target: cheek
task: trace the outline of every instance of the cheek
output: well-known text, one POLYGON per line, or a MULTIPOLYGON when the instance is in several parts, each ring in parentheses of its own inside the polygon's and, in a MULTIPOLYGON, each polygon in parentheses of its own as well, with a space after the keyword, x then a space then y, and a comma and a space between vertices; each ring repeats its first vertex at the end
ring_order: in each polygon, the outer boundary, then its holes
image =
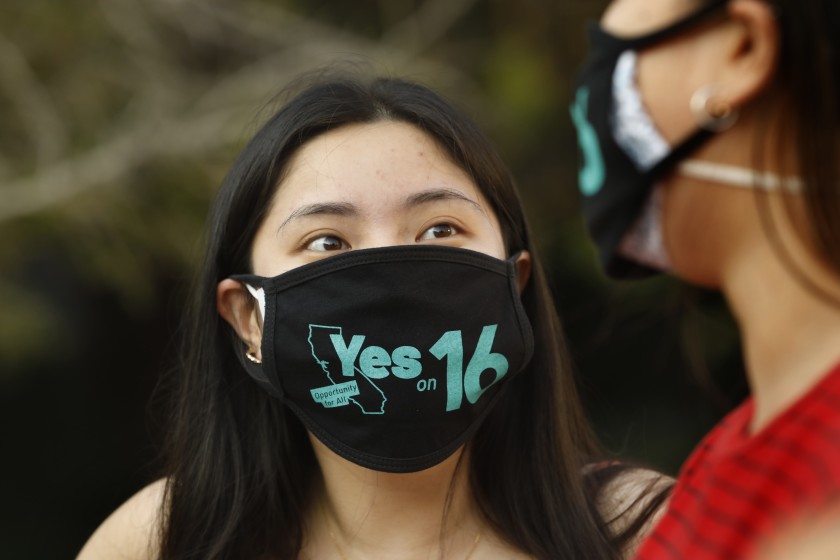
POLYGON ((259 232, 252 243, 251 252, 251 259, 253 271, 256 274, 263 276, 271 276, 272 262, 275 260, 267 249, 267 244, 262 241, 259 232))
POLYGON ((494 245, 492 255, 501 260, 508 258, 507 252, 505 248, 504 243, 500 236, 497 241, 494 245))
POLYGON ((689 108, 692 88, 678 69, 685 63, 678 48, 661 48, 640 52, 637 70, 637 83, 646 108, 662 136, 673 146, 688 135, 696 127, 689 108))
POLYGON ((484 252, 490 255, 503 260, 508 257, 503 236, 500 225, 496 219, 493 219, 488 228, 488 233, 485 237, 486 250, 484 252))
POLYGON ((302 264, 286 254, 286 247, 271 233, 275 230, 264 224, 253 239, 251 250, 251 260, 254 274, 266 277, 270 277, 278 275, 302 264))
POLYGON ((470 250, 483 253, 490 256, 503 260, 507 258, 507 256, 504 242, 499 231, 487 228, 487 230, 472 234, 466 242, 462 242, 457 246, 470 250))

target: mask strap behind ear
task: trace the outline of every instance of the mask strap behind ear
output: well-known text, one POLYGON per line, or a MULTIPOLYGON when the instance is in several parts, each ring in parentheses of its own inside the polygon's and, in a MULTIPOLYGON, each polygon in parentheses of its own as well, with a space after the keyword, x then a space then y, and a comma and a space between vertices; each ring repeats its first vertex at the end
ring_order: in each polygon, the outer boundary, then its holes
POLYGON ((676 167, 680 174, 688 177, 741 188, 758 188, 769 192, 782 190, 788 193, 797 194, 802 192, 803 183, 800 178, 793 176, 783 177, 773 173, 756 171, 752 169, 698 160, 685 160, 676 167))

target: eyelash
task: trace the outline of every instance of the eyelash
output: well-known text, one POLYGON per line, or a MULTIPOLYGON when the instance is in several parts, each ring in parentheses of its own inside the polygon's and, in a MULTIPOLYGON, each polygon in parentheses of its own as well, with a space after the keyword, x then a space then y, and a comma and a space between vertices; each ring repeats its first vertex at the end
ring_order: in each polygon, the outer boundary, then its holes
POLYGON ((440 222, 433 225, 425 229, 417 239, 417 241, 423 240, 426 233, 434 229, 434 228, 443 227, 449 228, 451 231, 450 235, 443 237, 438 237, 433 235, 429 240, 438 239, 443 239, 451 237, 463 232, 460 228, 449 222, 440 222))
MULTIPOLYGON (((309 238, 302 243, 302 249, 318 252, 330 252, 342 250, 350 248, 350 244, 340 237, 332 234, 320 234, 309 238), (311 247, 318 241, 328 239, 340 242, 340 248, 331 250, 325 249, 318 249, 311 247)), ((418 242, 423 240, 430 241, 438 239, 446 239, 454 236, 463 233, 463 229, 450 222, 440 222, 432 225, 425 229, 416 239, 418 242), (427 233, 436 228, 445 227, 449 229, 450 234, 443 237, 438 237, 433 234, 427 239, 424 238, 427 233)))
POLYGON ((336 240, 342 245, 338 250, 349 248, 349 244, 344 240, 337 235, 327 234, 321 234, 314 237, 307 239, 302 245, 303 249, 319 252, 331 252, 330 250, 320 249, 313 249, 312 245, 316 242, 323 239, 329 239, 336 240))

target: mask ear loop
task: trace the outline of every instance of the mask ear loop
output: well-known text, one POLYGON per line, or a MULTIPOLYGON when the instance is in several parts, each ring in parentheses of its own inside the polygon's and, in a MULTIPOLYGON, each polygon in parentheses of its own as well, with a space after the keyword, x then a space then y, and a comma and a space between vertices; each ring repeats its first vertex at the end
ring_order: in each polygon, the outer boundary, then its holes
MULTIPOLYGON (((241 362, 248 375, 270 394, 281 399, 283 398, 283 392, 281 388, 270 381, 263 368, 262 361, 258 358, 254 349, 248 348, 244 351, 245 360, 241 362)), ((263 287, 256 288, 253 284, 260 285, 265 279, 254 275, 235 275, 230 277, 241 283, 246 289, 257 301, 261 313, 260 320, 265 321, 265 293, 263 287)))
POLYGON ((689 103, 690 110, 698 125, 705 130, 713 132, 721 132, 733 127, 739 116, 739 111, 727 102, 719 99, 715 100, 715 95, 719 90, 717 86, 710 84, 697 89, 692 96, 689 103))
POLYGON ((260 310, 261 318, 263 321, 265 318, 265 294, 263 288, 255 288, 246 282, 243 283, 249 293, 256 299, 260 310))
MULTIPOLYGON (((263 288, 255 288, 244 281, 243 284, 247 290, 257 301, 259 308, 261 321, 265 321, 265 294, 263 288)), ((246 358, 250 361, 256 364, 260 364, 263 362, 258 358, 256 356, 256 350, 248 349, 245 354, 246 358)))

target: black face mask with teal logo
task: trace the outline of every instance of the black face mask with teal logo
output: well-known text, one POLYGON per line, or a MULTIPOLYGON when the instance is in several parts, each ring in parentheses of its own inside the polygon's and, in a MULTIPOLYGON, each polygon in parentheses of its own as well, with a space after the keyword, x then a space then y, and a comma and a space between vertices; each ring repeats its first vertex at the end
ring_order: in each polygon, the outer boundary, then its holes
POLYGON ((726 5, 726 0, 711 3, 675 23, 647 35, 630 38, 621 38, 608 33, 594 23, 590 29, 591 54, 580 75, 571 114, 576 130, 583 159, 579 175, 579 187, 583 197, 583 213, 591 236, 598 247, 602 266, 607 273, 616 277, 644 276, 657 271, 635 260, 628 259, 618 251, 622 240, 639 217, 658 180, 679 161, 683 159, 710 137, 711 132, 700 128, 675 146, 666 146, 662 150, 644 145, 652 135, 645 135, 643 128, 651 127, 640 99, 629 104, 631 116, 627 117, 628 110, 617 108, 616 78, 623 55, 635 52, 678 34, 703 22, 706 18, 726 5), (622 129, 632 129, 630 138, 620 138, 622 129), (648 158, 640 155, 647 152, 648 158))
POLYGON ((352 251, 300 267, 271 279, 247 275, 232 277, 264 291, 265 309, 261 364, 245 363, 248 373, 267 390, 281 399, 316 437, 337 454, 361 466, 385 472, 412 472, 426 469, 444 460, 469 439, 510 381, 529 362, 533 349, 533 334, 518 293, 514 259, 504 261, 470 250, 427 246, 402 246, 352 251))

